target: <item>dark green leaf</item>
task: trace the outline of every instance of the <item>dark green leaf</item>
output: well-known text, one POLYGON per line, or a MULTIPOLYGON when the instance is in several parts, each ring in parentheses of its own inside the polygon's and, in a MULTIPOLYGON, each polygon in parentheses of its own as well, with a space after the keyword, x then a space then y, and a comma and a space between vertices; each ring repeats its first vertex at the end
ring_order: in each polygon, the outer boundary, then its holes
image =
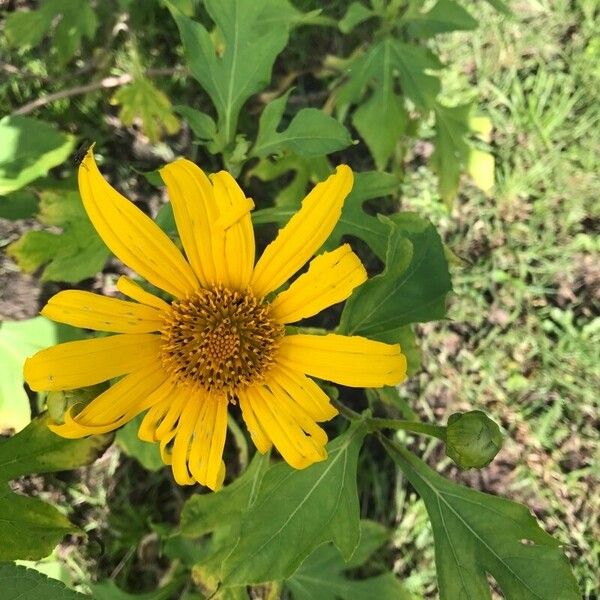
POLYGON ((21 189, 9 194, 4 197, 0 198, 0 218, 15 220, 28 218, 32 218, 37 211, 37 206, 38 200, 36 195, 30 191, 21 189))
POLYGON ((2 592, 2 600, 83 600, 91 597, 76 592, 67 588, 62 582, 49 578, 35 570, 9 563, 0 564, 0 588, 2 592))
POLYGON ((129 422, 117 432, 115 440, 124 453, 134 458, 146 469, 152 471, 157 471, 163 468, 164 464, 161 458, 158 444, 146 442, 138 438, 138 430, 144 415, 140 415, 129 422))
POLYGON ((180 105, 172 107, 175 111, 184 117, 195 135, 199 140, 208 141, 216 140, 216 125, 214 121, 210 116, 203 112, 188 106, 180 105))
POLYGON ((581 597, 567 560, 560 548, 559 543, 540 528, 535 519, 527 508, 514 502, 459 486, 443 478, 403 447, 388 440, 382 436, 380 440, 389 454, 397 463, 424 501, 432 524, 436 548, 437 574, 441 600, 454 600, 460 598, 482 600, 491 599, 487 577, 488 573, 492 575, 507 598, 514 600, 533 600, 548 599, 577 600, 581 597))
POLYGON ((285 130, 278 133, 277 129, 282 118, 289 92, 268 104, 261 115, 257 139, 252 151, 252 156, 265 157, 286 150, 294 153, 301 157, 309 157, 324 155, 343 149, 351 144, 351 139, 347 130, 338 121, 319 110, 311 108, 302 109, 297 112, 285 130))
POLYGON ((8 481, 27 474, 52 472, 76 468, 94 461, 105 449, 112 439, 112 436, 96 436, 78 440, 70 440, 61 438, 48 429, 49 418, 46 414, 34 420, 23 430, 11 438, 0 442, 0 530, 0 538, 3 542, 0 546, 0 560, 10 560, 19 559, 38 560, 48 555, 65 534, 79 531, 57 509, 37 499, 14 494, 8 487, 8 481))
POLYGON ((101 271, 109 255, 108 250, 94 229, 83 207, 77 191, 46 190, 41 193, 38 218, 43 224, 63 228, 63 234, 57 234, 46 231, 28 231, 20 239, 9 246, 8 252, 25 272, 32 272, 46 263, 42 276, 43 281, 61 281, 76 283, 101 271))
POLYGON ((361 23, 376 15, 372 10, 366 7, 361 2, 352 2, 344 16, 339 22, 339 29, 344 33, 348 33, 361 23))
POLYGON ((413 213, 399 213, 391 219, 380 217, 390 228, 390 233, 384 271, 366 282, 355 291, 344 307, 339 328, 344 334, 358 334, 378 339, 387 337, 390 331, 411 323, 424 322, 444 318, 446 311, 446 298, 451 289, 451 282, 443 245, 436 229, 432 224, 413 213))
MULTIPOLYGON (((0 196, 21 188, 30 182, 45 174, 52 168, 64 162, 71 153, 74 147, 75 140, 73 136, 62 134, 49 124, 30 117, 16 116, 8 116, 0 119, 0 182, 0 196)), ((0 198, 0 204, 4 201, 0 198)))
POLYGON ((409 600, 410 596, 391 572, 365 579, 348 578, 344 571, 361 566, 379 547, 387 541, 388 533, 385 527, 374 522, 363 520, 360 524, 360 542, 350 562, 345 562, 336 548, 331 544, 322 545, 313 552, 286 583, 292 594, 294 600, 357 600, 409 600))
POLYGON ((478 24, 477 20, 472 17, 469 12, 465 9, 457 2, 453 0, 438 0, 434 6, 426 13, 417 13, 406 19, 408 32, 413 36, 428 38, 443 33, 462 30, 464 31, 477 29, 478 24))
POLYGON ((399 179, 390 173, 374 172, 354 173, 354 184, 351 192, 345 201, 341 217, 326 244, 326 248, 332 249, 340 244, 344 235, 351 235, 359 238, 369 245, 373 251, 381 260, 385 259, 390 228, 386 223, 375 217, 364 212, 363 205, 366 201, 388 196, 399 188, 399 179))
POLYGON ((356 468, 358 455, 366 431, 362 423, 355 423, 346 432, 328 445, 328 459, 303 470, 296 470, 282 463, 273 466, 265 474, 256 500, 243 517, 239 542, 223 564, 223 585, 242 585, 288 578, 315 548, 324 542, 333 541, 346 561, 351 557, 359 542, 359 509, 356 485, 356 468))

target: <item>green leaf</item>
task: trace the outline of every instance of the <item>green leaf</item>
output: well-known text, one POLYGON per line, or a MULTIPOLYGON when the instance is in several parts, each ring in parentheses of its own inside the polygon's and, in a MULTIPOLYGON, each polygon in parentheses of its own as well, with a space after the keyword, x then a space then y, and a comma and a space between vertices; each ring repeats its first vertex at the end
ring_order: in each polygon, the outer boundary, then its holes
POLYGON ((91 597, 68 589, 62 582, 49 578, 35 570, 9 563, 0 564, 0 585, 3 600, 83 600, 91 597))
POLYGON ((439 194, 447 204, 451 204, 458 192, 460 176, 462 170, 469 160, 470 148, 467 138, 469 131, 469 120, 472 107, 470 103, 453 107, 446 107, 438 103, 435 108, 435 149, 431 157, 431 162, 439 178, 439 194))
POLYGON ((414 14, 405 19, 408 31, 412 36, 427 38, 432 37, 438 34, 456 31, 467 31, 476 29, 478 25, 477 20, 472 17, 469 12, 458 3, 453 0, 438 0, 434 6, 427 12, 414 14))
POLYGON ((200 561, 193 567, 193 578, 208 590, 215 590, 222 578, 223 561, 232 550, 238 539, 242 518, 254 501, 264 475, 269 465, 270 456, 256 453, 246 471, 232 483, 216 493, 192 496, 184 506, 181 517, 181 534, 193 539, 208 533, 212 534, 200 561))
POLYGON ((492 6, 497 12, 506 16, 512 16, 513 13, 508 3, 503 0, 486 0, 486 2, 492 6))
POLYGON ((186 501, 181 513, 180 528, 182 535, 190 537, 199 537, 204 534, 214 531, 225 524, 230 525, 240 521, 244 513, 254 501, 264 474, 269 464, 269 456, 257 453, 244 473, 233 482, 216 493, 204 494, 195 494, 186 501))
POLYGON ((331 544, 322 545, 313 552, 285 584, 295 600, 358 600, 410 600, 410 596, 392 573, 387 573, 365 579, 348 578, 344 572, 363 565, 378 548, 388 540, 388 533, 386 528, 372 521, 362 520, 360 524, 360 542, 351 560, 345 563, 338 550, 331 544))
POLYGON ((217 134, 215 121, 210 116, 203 112, 188 106, 182 105, 175 105, 172 110, 184 117, 194 134, 199 140, 208 141, 215 140, 217 134))
POLYGON ((33 272, 41 266, 46 265, 41 277, 42 281, 61 281, 75 283, 92 276, 101 271, 109 255, 108 250, 94 229, 83 207, 77 190, 48 190, 41 192, 38 219, 45 225, 63 228, 63 234, 57 234, 46 231, 29 231, 8 247, 8 254, 13 257, 21 269, 27 272, 33 272))
POLYGON ((206 0, 205 8, 219 30, 219 45, 202 24, 187 17, 173 6, 169 5, 180 32, 186 58, 191 72, 210 97, 216 109, 218 117, 218 128, 225 145, 234 140, 240 110, 248 98, 268 85, 274 60, 287 43, 292 13, 280 15, 283 20, 274 27, 272 21, 279 11, 285 11, 287 2, 280 2, 277 6, 266 0, 255 0, 251 2, 244 0, 206 0))
POLYGON ((12 46, 21 48, 37 46, 46 36, 52 33, 53 46, 56 50, 61 63, 66 64, 79 50, 84 36, 92 40, 98 26, 98 20, 89 2, 74 2, 70 0, 45 0, 39 9, 31 11, 21 11, 10 14, 6 20, 5 31, 7 39, 12 46))
POLYGON ((305 108, 296 113, 287 127, 284 131, 278 132, 277 130, 283 115, 290 91, 281 97, 269 103, 263 111, 259 123, 259 128, 256 142, 252 150, 252 156, 264 157, 284 151, 290 151, 304 158, 326 155, 349 146, 353 142, 346 128, 337 121, 320 110, 312 108, 305 108))
POLYGON ((178 589, 182 587, 183 582, 177 579, 151 592, 136 594, 131 594, 120 589, 115 582, 111 580, 107 580, 90 586, 91 588, 94 600, 170 600, 178 589))
POLYGON ((400 213, 391 218, 379 217, 391 227, 384 272, 370 279, 357 289, 346 303, 340 322, 339 331, 346 334, 357 334, 375 338, 386 337, 390 331, 411 323, 424 322, 444 318, 446 311, 446 297, 452 287, 443 245, 436 229, 432 224, 413 213, 400 213))
POLYGON ((0 432, 11 430, 20 431, 29 423, 31 415, 29 399, 24 389, 23 372, 23 364, 27 357, 44 348, 57 343, 57 328, 55 324, 43 317, 38 317, 33 319, 16 322, 7 321, 0 323, 0 363, 3 367, 0 371, 0 432))
POLYGON ((398 189, 400 183, 397 177, 388 173, 372 171, 354 174, 354 184, 351 192, 345 201, 341 217, 325 245, 326 249, 332 249, 340 245, 343 235, 351 235, 359 238, 369 245, 372 250, 381 260, 385 259, 387 249, 389 233, 389 225, 377 218, 364 212, 363 205, 366 201, 388 196, 398 189))
POLYGON ((331 167, 326 157, 322 156, 310 158, 302 158, 296 155, 289 154, 275 160, 261 159, 257 165, 248 172, 248 177, 254 176, 263 181, 272 181, 291 172, 295 172, 290 182, 282 187, 281 191, 277 194, 274 200, 277 207, 290 207, 297 209, 306 192, 309 183, 315 183, 325 179, 331 174, 331 167))
POLYGON ((256 500, 243 517, 238 544, 223 564, 223 586, 243 585, 288 578, 315 548, 324 542, 333 541, 346 561, 351 557, 359 541, 359 509, 356 482, 357 457, 366 431, 363 423, 355 423, 345 433, 329 444, 327 460, 303 470, 296 470, 283 463, 276 464, 268 470, 264 477, 256 500))
POLYGON ((420 108, 427 110, 434 107, 435 99, 440 89, 439 79, 425 71, 440 68, 442 63, 427 49, 408 45, 391 38, 387 38, 374 45, 364 54, 357 56, 348 67, 349 80, 336 93, 336 105, 341 109, 348 105, 358 103, 369 86, 373 90, 365 101, 361 103, 354 113, 352 119, 355 127, 365 141, 374 158, 378 169, 384 170, 395 149, 397 143, 406 130, 408 118, 404 103, 403 95, 409 98, 420 108), (386 123, 385 127, 381 128, 381 123, 386 123))
POLYGON ((45 414, 35 419, 23 430, 11 438, 0 442, 0 530, 0 539, 4 540, 0 547, 0 561, 18 559, 37 560, 47 556, 66 534, 79 531, 56 508, 36 498, 27 497, 13 493, 7 484, 10 480, 33 473, 45 473, 73 469, 92 462, 101 454, 112 440, 112 436, 95 436, 79 440, 70 440, 59 437, 48 429, 49 416, 45 414))
POLYGON ((30 191, 21 189, 11 193, 0 199, 0 218, 11 220, 15 220, 28 218, 32 218, 37 211, 38 200, 36 195, 30 191))
MULTIPOLYGON (((0 196, 21 188, 39 177, 47 174, 50 169, 64 162, 73 150, 75 142, 75 137, 60 133, 52 126, 42 121, 30 117, 16 116, 6 116, 0 120, 0 183, 0 196)), ((4 200, 0 199, 0 205, 4 200)))
POLYGON ((126 125, 131 125, 139 118, 142 129, 151 142, 158 142, 164 133, 171 135, 179 131, 180 125, 179 121, 173 112, 169 98, 151 82, 148 78, 138 74, 130 84, 122 87, 112 96, 111 103, 120 106, 119 118, 126 125))
POLYGON ((487 576, 493 576, 506 598, 513 600, 534 600, 547 599, 576 600, 581 598, 576 581, 558 542, 540 528, 535 519, 527 508, 514 502, 459 486, 443 478, 404 448, 380 436, 380 440, 388 453, 399 466, 424 501, 432 524, 435 542, 437 574, 441 600, 454 600, 458 598, 491 599, 487 576))
POLYGON ((144 415, 140 415, 118 430, 115 441, 124 453, 134 458, 145 468, 151 471, 157 471, 163 468, 164 464, 161 458, 158 444, 146 442, 138 438, 138 430, 144 415))
POLYGON ((343 18, 339 22, 338 26, 341 32, 346 34, 352 31, 356 26, 374 16, 376 15, 372 10, 366 7, 361 2, 352 2, 348 8, 343 18))

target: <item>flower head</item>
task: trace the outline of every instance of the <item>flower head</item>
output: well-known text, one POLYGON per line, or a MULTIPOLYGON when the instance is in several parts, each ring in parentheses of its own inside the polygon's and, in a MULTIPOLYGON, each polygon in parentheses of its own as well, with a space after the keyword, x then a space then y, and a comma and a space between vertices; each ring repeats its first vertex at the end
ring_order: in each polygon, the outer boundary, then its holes
POLYGON ((115 335, 61 344, 39 352, 24 363, 25 379, 33 390, 70 390, 121 377, 79 412, 67 411, 64 424, 51 426, 58 435, 75 438, 112 431, 146 410, 139 432, 140 439, 159 443, 163 461, 171 466, 178 484, 202 483, 214 490, 222 486, 225 470, 222 458, 226 435, 228 410, 237 403, 257 451, 265 453, 273 444, 291 467, 302 468, 326 458, 327 436, 318 423, 332 419, 338 412, 311 376, 354 387, 376 387, 397 384, 406 376, 406 361, 399 347, 355 336, 287 334, 284 326, 315 314, 348 298, 354 288, 366 280, 366 270, 347 244, 313 258, 307 270, 282 291, 278 290, 308 262, 327 239, 340 216, 343 203, 352 186, 352 171, 344 165, 310 192, 299 209, 255 263, 255 244, 250 212, 254 205, 228 173, 220 172, 208 177, 192 162, 181 158, 160 170, 169 193, 184 254, 154 222, 108 184, 98 170, 90 148, 79 169, 79 187, 85 209, 100 236, 115 255, 146 280, 172 297, 167 302, 125 277, 118 279, 117 289, 132 301, 72 290, 58 292, 43 309, 42 314, 56 321, 115 335))

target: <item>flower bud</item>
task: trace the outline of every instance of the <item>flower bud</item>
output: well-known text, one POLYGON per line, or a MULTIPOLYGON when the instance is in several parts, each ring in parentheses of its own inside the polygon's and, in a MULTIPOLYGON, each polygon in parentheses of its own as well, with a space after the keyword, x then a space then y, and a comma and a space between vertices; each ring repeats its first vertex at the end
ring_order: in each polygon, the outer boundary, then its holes
POLYGON ((485 467, 492 461, 502 447, 503 437, 497 424, 481 411, 476 410, 464 413, 454 413, 448 418, 446 433, 446 455, 452 459, 458 466, 464 469, 485 467))

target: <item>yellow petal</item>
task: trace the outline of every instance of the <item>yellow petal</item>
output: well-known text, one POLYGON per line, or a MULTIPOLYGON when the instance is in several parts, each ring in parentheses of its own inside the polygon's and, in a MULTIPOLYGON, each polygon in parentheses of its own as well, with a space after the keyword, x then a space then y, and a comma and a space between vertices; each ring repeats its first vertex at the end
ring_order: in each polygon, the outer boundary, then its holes
POLYGON ((310 417, 317 422, 323 422, 331 419, 338 414, 337 409, 331 404, 330 399, 324 391, 312 380, 299 371, 294 371, 277 364, 269 373, 269 386, 277 396, 287 395, 296 403, 303 408, 310 417))
POLYGON ((346 299, 350 296, 354 288, 366 281, 367 274, 360 260, 347 243, 334 251, 325 253, 313 259, 307 272, 296 279, 287 290, 280 293, 271 305, 273 318, 282 323, 292 323, 314 315, 325 309, 346 299))
POLYGON ((215 225, 213 236, 213 243, 214 255, 218 278, 217 282, 234 289, 246 289, 250 282, 254 265, 255 255, 255 241, 250 212, 254 205, 251 199, 247 198, 236 182, 229 173, 222 171, 211 176, 215 198, 219 211, 219 219, 215 225))
POLYGON ((298 406, 293 403, 287 394, 280 396, 275 394, 266 386, 259 385, 250 387, 239 393, 240 398, 245 397, 244 402, 251 404, 253 411, 264 432, 271 440, 286 462, 295 468, 301 469, 326 458, 325 446, 327 439, 325 432, 298 406))
POLYGON ((265 454, 272 446, 271 439, 267 436, 257 418, 252 407, 252 404, 245 393, 242 391, 238 394, 238 398, 243 418, 251 438, 257 449, 261 454, 265 454))
POLYGON ((24 367, 24 378, 32 390, 39 391, 43 390, 50 391, 75 389, 96 384, 150 366, 159 360, 158 356, 160 343, 159 336, 150 334, 120 334, 107 337, 63 343, 41 351, 26 360, 24 367))
POLYGON ((172 456, 172 469, 175 480, 179 485, 189 485, 195 482, 188 469, 188 456, 198 414, 200 407, 200 403, 194 398, 188 400, 181 415, 174 440, 172 456))
POLYGON ((80 412, 74 416, 70 410, 65 416, 65 423, 61 425, 50 425, 50 429, 62 437, 75 438, 106 433, 115 430, 131 420, 138 414, 154 405, 162 399, 170 386, 159 363, 148 368, 139 370, 124 377, 97 397, 80 412))
POLYGON ((212 231, 215 226, 219 216, 217 204, 214 197, 213 188, 208 178, 202 170, 189 160, 179 159, 167 165, 160 170, 160 174, 167 187, 178 231, 187 257, 203 287, 214 284, 217 280, 217 273, 213 257, 212 238, 212 231))
POLYGON ((55 321, 83 328, 116 333, 149 333, 157 331, 161 328, 162 324, 159 311, 155 308, 140 304, 78 290, 65 290, 53 296, 42 310, 41 314, 55 321))
POLYGON ((116 287, 121 293, 138 302, 162 310, 169 310, 169 304, 160 298, 143 289, 143 288, 128 277, 124 276, 120 276, 117 282, 116 287))
POLYGON ((225 473, 222 458, 225 443, 227 426, 227 398, 212 395, 208 395, 201 399, 202 405, 195 426, 193 439, 189 456, 189 469, 197 482, 215 491, 221 487, 225 473))
POLYGON ((353 178, 351 169, 345 165, 340 165, 334 174, 325 181, 317 184, 304 200, 300 209, 279 232, 277 237, 266 249, 256 265, 253 275, 251 285, 257 297, 262 297, 279 287, 308 261, 327 239, 340 217, 344 200, 352 188, 353 178))
POLYGON ((292 370, 300 371, 315 377, 352 387, 379 387, 399 384, 406 376, 406 360, 398 344, 387 344, 358 336, 346 336, 330 334, 324 336, 300 334, 284 337, 278 350, 277 361, 292 370))
POLYGON ((112 252, 123 262, 151 283, 177 297, 186 296, 198 288, 198 283, 193 271, 173 242, 169 238, 150 218, 108 184, 99 172, 94 159, 92 149, 90 149, 80 166, 78 174, 79 187, 85 209, 97 232, 112 252))

